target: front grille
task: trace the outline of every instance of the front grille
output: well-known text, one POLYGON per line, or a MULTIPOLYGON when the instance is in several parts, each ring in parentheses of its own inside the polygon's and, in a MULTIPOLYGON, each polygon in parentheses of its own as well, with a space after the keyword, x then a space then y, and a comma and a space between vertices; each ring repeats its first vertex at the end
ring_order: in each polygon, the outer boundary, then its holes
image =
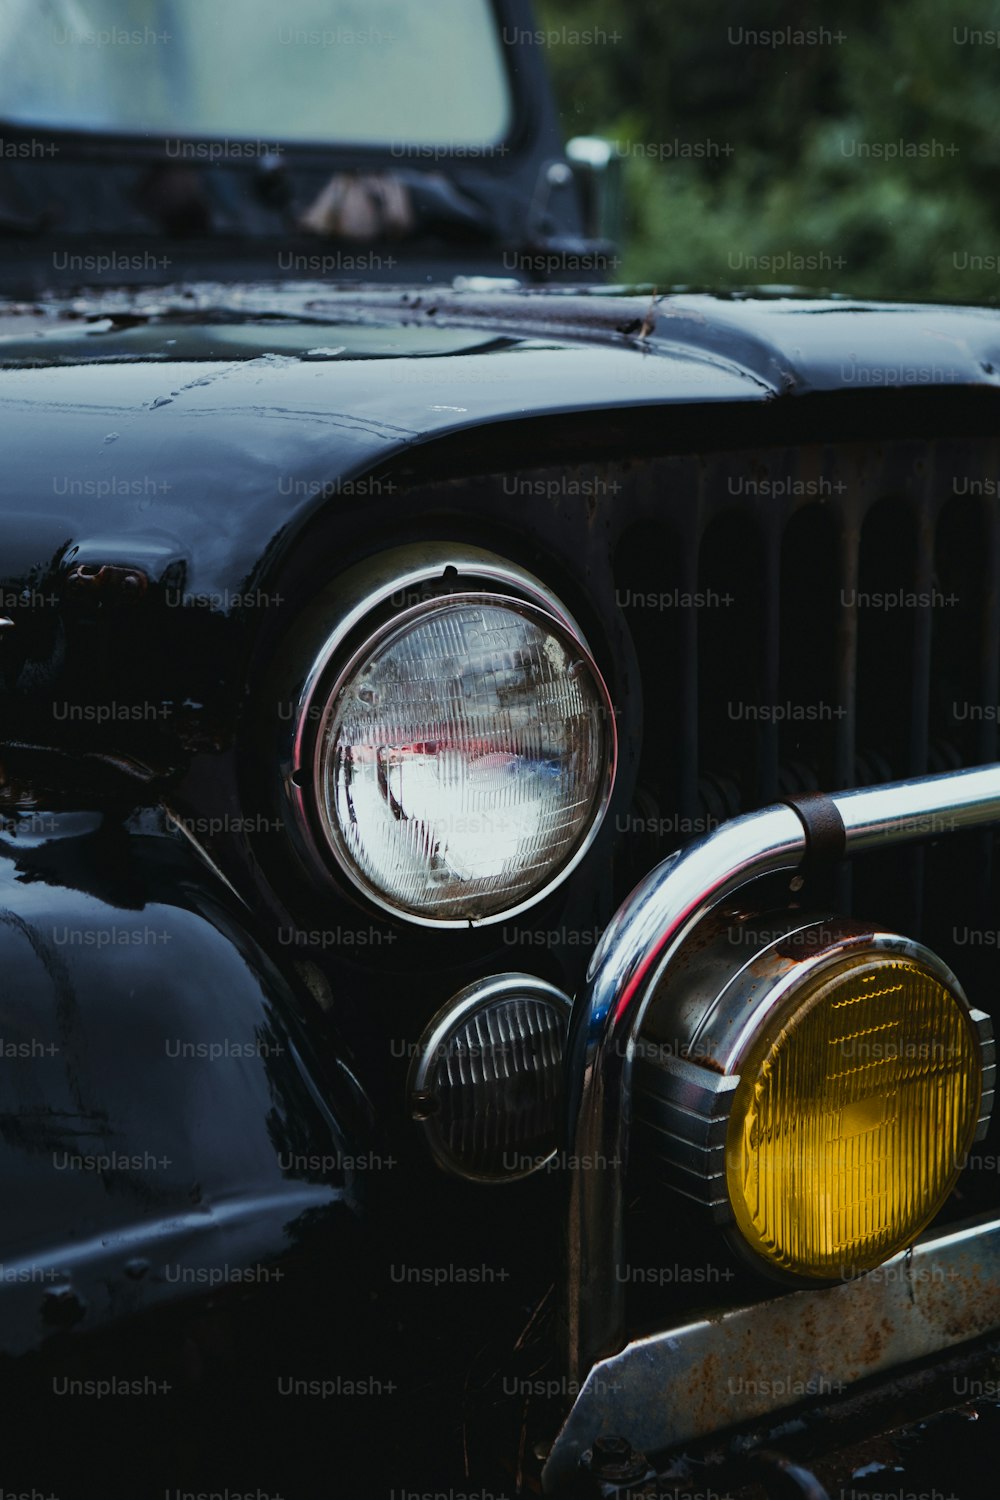
POLYGON ((678 753, 659 757, 667 774, 648 778, 665 804, 692 819, 745 810, 798 790, 876 783, 996 759, 1000 634, 1000 503, 996 495, 962 493, 969 486, 997 488, 1000 469, 982 449, 915 442, 876 449, 787 450, 761 455, 722 455, 693 466, 682 460, 666 464, 658 513, 629 527, 615 555, 616 588, 644 666, 649 753, 657 742, 678 753), (953 704, 992 706, 993 714, 956 716, 953 704), (638 602, 664 596, 664 607, 638 602))
MULTIPOLYGON (((892 444, 780 450, 659 463, 643 509, 619 538, 614 559, 616 589, 639 659, 646 707, 636 826, 676 832, 675 845, 727 818, 798 792, 874 784, 996 760, 1000 691, 1000 463, 995 446, 912 441, 892 444)), ((921 854, 908 850, 877 872, 883 898, 888 883, 897 920, 922 925, 928 877, 921 854)), ((988 888, 992 870, 992 837, 963 839, 960 881, 967 906, 988 888)), ((851 901, 849 885, 843 882, 839 899, 851 901)))

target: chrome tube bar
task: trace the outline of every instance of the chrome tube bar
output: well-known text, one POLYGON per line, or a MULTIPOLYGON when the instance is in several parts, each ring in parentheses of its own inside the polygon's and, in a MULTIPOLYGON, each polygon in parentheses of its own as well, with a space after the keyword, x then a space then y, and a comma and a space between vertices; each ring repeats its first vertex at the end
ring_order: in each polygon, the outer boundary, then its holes
MULTIPOLYGON (((574 1006, 568 1050, 570 1185, 565 1313, 569 1378, 582 1384, 596 1361, 618 1353, 626 1343, 624 1285, 615 1272, 623 1258, 623 1205, 628 1146, 632 1060, 646 1008, 671 958, 705 914, 736 890, 767 874, 799 866, 807 849, 803 823, 790 806, 776 805, 728 822, 663 862, 636 889, 613 918, 593 956, 584 991, 574 1006)), ((845 827, 847 854, 933 837, 1000 821, 1000 764, 833 795, 845 827)))

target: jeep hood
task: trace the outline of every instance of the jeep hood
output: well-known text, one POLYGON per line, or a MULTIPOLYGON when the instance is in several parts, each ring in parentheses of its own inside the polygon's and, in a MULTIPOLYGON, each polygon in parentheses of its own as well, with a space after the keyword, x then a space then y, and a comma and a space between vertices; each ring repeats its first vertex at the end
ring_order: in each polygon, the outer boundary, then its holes
POLYGON ((658 427, 666 432, 692 404, 775 403, 820 392, 1000 386, 1000 313, 991 310, 878 304, 787 297, 739 298, 618 292, 374 291, 288 286, 198 287, 176 293, 126 292, 31 304, 0 303, 0 399, 4 414, 0 585, 5 591, 46 574, 69 552, 136 550, 163 562, 182 558, 188 588, 205 595, 235 593, 250 578, 264 553, 286 543, 342 482, 441 436, 536 416, 659 407, 658 427))

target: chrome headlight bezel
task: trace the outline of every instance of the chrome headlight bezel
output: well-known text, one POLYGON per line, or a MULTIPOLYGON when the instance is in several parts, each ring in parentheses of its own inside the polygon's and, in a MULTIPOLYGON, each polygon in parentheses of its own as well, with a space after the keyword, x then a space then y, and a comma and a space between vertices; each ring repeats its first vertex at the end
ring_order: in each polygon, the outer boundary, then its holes
POLYGON ((608 688, 580 627, 552 592, 529 572, 480 549, 440 544, 387 551, 345 576, 327 613, 328 628, 320 649, 310 659, 294 704, 291 733, 281 757, 280 776, 282 791, 295 841, 312 874, 327 884, 352 892, 395 920, 434 931, 495 925, 521 915, 551 895, 583 861, 597 837, 611 801, 617 768, 618 748, 615 714, 608 688), (324 730, 339 694, 363 660, 400 627, 452 599, 472 594, 500 607, 513 607, 567 637, 586 660, 604 707, 606 747, 599 790, 585 834, 539 888, 511 906, 495 912, 457 917, 433 917, 397 906, 342 855, 327 834, 319 808, 319 782, 324 730))

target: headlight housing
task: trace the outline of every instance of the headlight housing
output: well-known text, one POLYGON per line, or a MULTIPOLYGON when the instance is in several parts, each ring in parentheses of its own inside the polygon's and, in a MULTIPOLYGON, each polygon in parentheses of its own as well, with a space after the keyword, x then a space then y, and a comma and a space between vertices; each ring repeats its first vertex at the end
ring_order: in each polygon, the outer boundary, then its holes
POLYGON ((929 955, 867 951, 823 964, 767 1023, 740 1063, 741 1080, 734 1096, 727 1143, 727 1185, 737 1227, 752 1251, 774 1267, 816 1277, 840 1277, 873 1268, 909 1244, 939 1210, 954 1184, 977 1127, 982 1085, 978 1039, 961 992, 929 955))
POLYGON ((596 835, 611 796, 617 753, 614 713, 606 686, 579 631, 559 603, 539 593, 531 597, 518 569, 501 586, 463 577, 453 568, 425 598, 401 588, 373 601, 347 638, 325 648, 326 668, 314 672, 298 713, 294 780, 298 813, 315 849, 372 902, 398 917, 426 926, 453 927, 501 921, 538 902, 577 865, 596 835))
POLYGON ((836 917, 786 918, 771 918, 719 917, 711 940, 673 971, 671 989, 653 1001, 637 1059, 637 1112, 668 1183, 709 1206, 734 1243, 756 1266, 780 1277, 816 1281, 840 1280, 874 1268, 909 1246, 942 1208, 961 1171, 970 1144, 988 1123, 996 1074, 990 1018, 971 1008, 953 973, 930 951, 905 938, 836 917))

